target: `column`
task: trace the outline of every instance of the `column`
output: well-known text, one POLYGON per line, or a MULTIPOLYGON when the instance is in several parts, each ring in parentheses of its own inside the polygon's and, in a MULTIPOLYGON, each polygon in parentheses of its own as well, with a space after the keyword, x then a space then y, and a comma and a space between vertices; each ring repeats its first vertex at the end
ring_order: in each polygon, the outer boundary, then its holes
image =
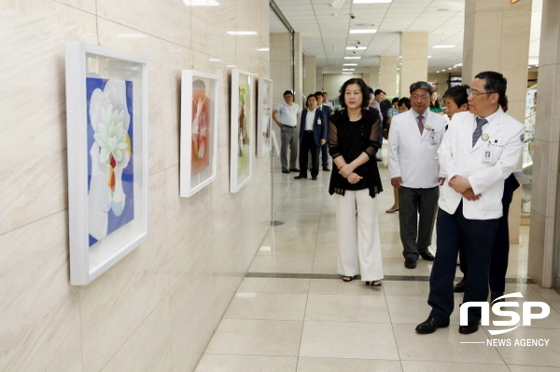
POLYGON ((537 112, 537 121, 533 159, 533 176, 531 210, 531 224, 529 244, 528 275, 543 287, 551 287, 558 274, 553 271, 555 258, 554 247, 560 247, 560 237, 554 237, 559 227, 558 215, 559 211, 558 205, 559 163, 560 127, 560 106, 557 101, 560 96, 560 2, 556 0, 543 0, 540 46, 538 95, 537 112))
POLYGON ((291 50, 291 36, 289 32, 284 32, 280 33, 270 33, 270 77, 273 81, 273 107, 274 107, 283 102, 283 93, 284 91, 293 89, 292 84, 291 50))
POLYGON ((397 69, 398 65, 398 56, 380 56, 379 79, 379 87, 384 91, 388 97, 393 97, 397 96, 397 77, 398 73, 397 69))
POLYGON ((304 106, 304 99, 305 93, 303 90, 303 78, 304 74, 303 69, 303 57, 302 40, 301 33, 294 33, 294 48, 295 70, 295 80, 294 91, 295 89, 294 102, 299 104, 302 109, 304 106))
POLYGON ((371 87, 374 89, 378 87, 379 87, 380 69, 379 67, 375 66, 370 66, 369 79, 365 82, 371 87))
POLYGON ((304 75, 303 92, 306 96, 316 91, 316 56, 307 56, 306 54, 304 61, 304 75))
MULTIPOLYGON (((465 5, 465 22, 463 64, 463 83, 470 84, 477 73, 490 70, 502 73, 508 80, 507 96, 509 101, 507 113, 523 123, 525 118, 525 99, 527 84, 529 44, 531 12, 531 2, 512 5, 507 1, 497 0, 466 0, 465 5)), ((514 194, 509 213, 510 235, 510 240, 512 244, 518 243, 521 211, 521 188, 514 194)))
POLYGON ((400 96, 409 96, 409 88, 412 83, 419 81, 427 81, 428 61, 428 32, 403 32, 401 35, 401 56, 400 85, 400 96))

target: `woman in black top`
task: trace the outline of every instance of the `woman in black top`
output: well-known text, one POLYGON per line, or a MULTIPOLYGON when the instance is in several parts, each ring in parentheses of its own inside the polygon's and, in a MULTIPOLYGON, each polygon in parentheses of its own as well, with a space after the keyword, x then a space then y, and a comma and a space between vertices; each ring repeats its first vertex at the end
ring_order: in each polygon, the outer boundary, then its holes
POLYGON ((382 191, 382 185, 375 157, 379 147, 380 119, 378 112, 368 110, 368 87, 362 79, 354 78, 345 82, 340 91, 340 101, 343 109, 330 117, 328 136, 330 154, 337 169, 332 172, 328 193, 335 194, 337 212, 337 233, 339 246, 338 257, 338 271, 342 276, 342 281, 351 282, 358 273, 366 285, 381 286, 383 271, 376 195, 382 191))

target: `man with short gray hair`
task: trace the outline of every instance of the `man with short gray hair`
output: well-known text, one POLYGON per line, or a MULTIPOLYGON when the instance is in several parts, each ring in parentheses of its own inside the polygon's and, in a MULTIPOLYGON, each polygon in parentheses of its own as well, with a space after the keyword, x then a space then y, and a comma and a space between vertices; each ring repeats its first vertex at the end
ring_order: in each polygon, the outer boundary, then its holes
POLYGON ((437 156, 437 151, 443 138, 446 122, 442 115, 435 114, 429 110, 432 87, 429 83, 420 81, 410 85, 410 97, 412 109, 394 117, 390 126, 388 155, 389 159, 389 168, 392 186, 398 188, 400 204, 399 209, 400 235, 403 246, 404 266, 409 269, 414 269, 419 256, 428 261, 433 261, 434 257, 428 249, 430 245, 439 195, 439 186, 444 179, 440 174, 437 156))

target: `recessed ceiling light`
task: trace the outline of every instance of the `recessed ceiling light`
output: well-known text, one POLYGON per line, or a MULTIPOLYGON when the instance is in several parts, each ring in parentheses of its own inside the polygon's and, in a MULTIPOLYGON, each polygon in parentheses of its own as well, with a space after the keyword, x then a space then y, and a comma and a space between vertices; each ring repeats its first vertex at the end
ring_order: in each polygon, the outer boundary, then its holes
POLYGON ((345 48, 347 49, 345 50, 364 50, 368 48, 364 46, 350 46, 345 48))
POLYGON ((253 31, 228 31, 226 32, 230 35, 257 35, 257 32, 253 31))
POLYGON ((342 72, 342 74, 354 74, 351 72, 342 72))
POLYGON ((431 48, 453 48, 457 45, 436 45, 431 48))
POLYGON ((341 70, 344 71, 355 71, 355 69, 351 68, 353 69, 345 68, 341 70))
POLYGON ((377 29, 354 29, 349 31, 350 34, 372 34, 377 32, 377 29))
POLYGON ((215 58, 210 58, 209 61, 215 62, 222 61, 221 59, 215 58))
POLYGON ((344 59, 351 60, 361 59, 361 57, 347 56, 345 56, 344 59))
POLYGON ((344 63, 343 66, 356 66, 359 64, 355 63, 344 63))
POLYGON ((432 56, 427 56, 428 59, 432 58, 432 56))
POLYGON ((256 50, 261 51, 269 51, 270 49, 266 47, 262 47, 264 48, 259 48, 256 50))

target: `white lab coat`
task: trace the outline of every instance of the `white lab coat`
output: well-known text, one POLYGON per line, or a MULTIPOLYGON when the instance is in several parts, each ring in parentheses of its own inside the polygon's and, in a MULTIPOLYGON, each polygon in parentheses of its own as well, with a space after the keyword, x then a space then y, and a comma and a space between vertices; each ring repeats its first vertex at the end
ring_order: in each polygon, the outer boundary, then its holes
POLYGON ((440 191, 439 207, 450 214, 454 214, 463 196, 452 189, 447 183, 453 176, 458 175, 468 178, 475 194, 482 194, 478 201, 469 201, 463 198, 463 213, 465 218, 483 220, 500 218, 502 214, 502 201, 504 181, 518 166, 522 152, 524 140, 524 125, 512 117, 506 114, 499 108, 495 115, 485 127, 481 136, 473 148, 472 143, 472 136, 475 120, 475 115, 469 112, 458 113, 453 116, 438 152, 441 171, 446 175, 447 181, 440 191))
POLYGON ((437 157, 437 151, 443 138, 446 123, 443 116, 429 111, 424 114, 424 130, 421 136, 414 111, 410 110, 393 117, 391 123, 389 134, 389 144, 388 151, 390 178, 401 177, 403 182, 402 186, 410 188, 432 188, 438 186, 439 168, 437 157))

